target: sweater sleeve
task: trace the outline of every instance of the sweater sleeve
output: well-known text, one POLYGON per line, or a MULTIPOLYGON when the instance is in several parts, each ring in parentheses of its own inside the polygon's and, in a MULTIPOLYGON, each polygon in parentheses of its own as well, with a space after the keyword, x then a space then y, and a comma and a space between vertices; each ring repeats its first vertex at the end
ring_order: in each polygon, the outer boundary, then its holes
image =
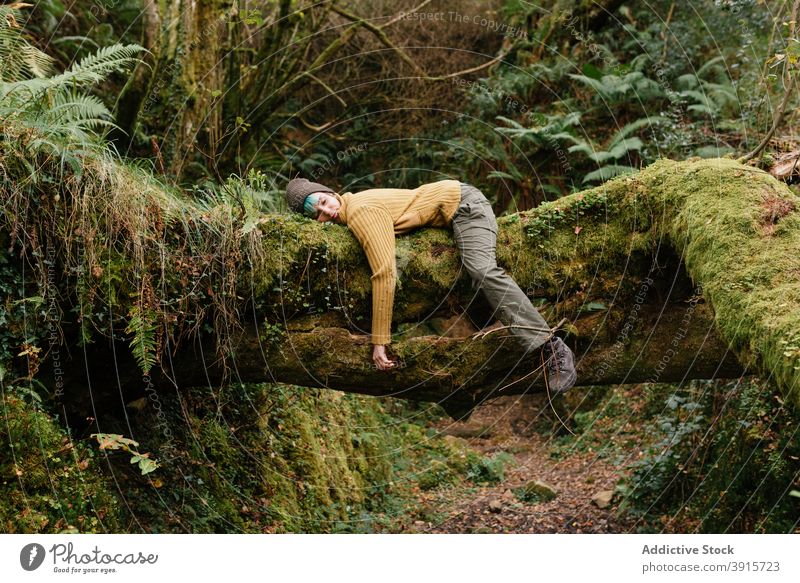
POLYGON ((372 344, 391 344, 391 324, 394 297, 397 275, 395 255, 395 236, 392 218, 386 209, 373 206, 365 206, 356 209, 348 219, 348 226, 359 241, 366 255, 372 271, 372 344))

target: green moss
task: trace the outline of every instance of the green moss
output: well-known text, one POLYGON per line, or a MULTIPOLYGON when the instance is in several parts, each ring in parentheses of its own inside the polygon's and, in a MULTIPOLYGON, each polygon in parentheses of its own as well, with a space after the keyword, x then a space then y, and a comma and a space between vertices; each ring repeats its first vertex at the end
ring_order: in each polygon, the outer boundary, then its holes
MULTIPOLYGON (((519 215, 519 221, 538 253, 523 253, 512 245, 513 234, 501 235, 504 244, 498 246, 498 257, 519 283, 534 282, 533 294, 553 297, 566 290, 591 289, 592 297, 612 297, 624 302, 626 289, 619 289, 620 282, 635 282, 634 274, 646 273, 657 247, 667 242, 681 254, 689 274, 714 307, 718 329, 742 362, 771 372, 778 386, 796 406, 800 406, 800 291, 800 199, 785 186, 764 172, 724 159, 676 163, 667 160, 655 163, 634 176, 619 178, 594 189, 569 196, 519 215)), ((497 222, 513 232, 517 223, 505 217, 497 222)))
MULTIPOLYGON (((193 389, 182 396, 182 404, 164 395, 162 409, 169 417, 177 455, 170 458, 163 453, 164 439, 160 432, 149 430, 147 448, 164 458, 158 472, 158 498, 154 496, 152 484, 139 480, 126 481, 125 497, 145 530, 156 532, 363 532, 388 527, 394 519, 387 511, 401 512, 406 499, 410 500, 415 486, 434 487, 429 473, 416 468, 442 465, 448 483, 464 477, 468 447, 427 435, 418 424, 399 422, 385 412, 380 399, 283 385, 247 385, 229 387, 217 395, 205 389, 193 389), (169 512, 165 512, 158 499, 169 502, 169 512)), ((148 408, 131 416, 134 426, 153 427, 156 419, 148 408)), ((114 467, 122 473, 128 470, 120 461, 114 467)), ((472 464, 477 468, 482 463, 477 457, 472 464)))
MULTIPOLYGON (((251 299, 262 321, 272 324, 310 313, 339 313, 344 326, 366 325, 370 316, 371 279, 369 267, 355 237, 342 225, 321 225, 298 215, 266 215, 242 225, 232 205, 199 203, 132 168, 108 159, 86 159, 81 178, 73 177, 61 203, 34 190, 6 189, 1 220, 8 232, 40 231, 59 242, 56 253, 65 273, 76 274, 61 281, 64 298, 80 294, 87 311, 80 324, 88 334, 106 334, 107 305, 116 305, 114 329, 127 329, 131 303, 160 308, 156 325, 175 336, 198 329, 217 336, 222 357, 251 299), (92 274, 80 273, 79 248, 92 274), (73 215, 81 220, 64 224, 60 217, 73 215)), ((547 317, 573 316, 586 300, 624 304, 653 266, 655 251, 669 244, 685 261, 688 272, 713 305, 719 330, 743 363, 768 370, 791 402, 800 405, 800 350, 796 349, 800 324, 800 217, 800 199, 767 174, 729 160, 702 160, 687 162, 660 161, 638 173, 501 220, 497 254, 499 262, 531 296, 553 302, 565 297, 547 317)), ((437 309, 449 309, 441 302, 449 291, 460 297, 468 293, 466 273, 457 281, 460 262, 447 229, 424 229, 398 241, 399 282, 394 309, 395 322, 415 321, 437 309)), ((15 150, 0 145, 11 170, 20 172, 27 166, 14 162, 15 150)), ((58 173, 51 160, 35 161, 42 175, 58 173)), ((47 269, 31 257, 39 276, 47 269)))
POLYGON ((703 286, 704 294, 713 304, 719 330, 745 364, 754 364, 771 373, 776 382, 796 406, 800 406, 800 355, 785 347, 798 345, 800 325, 800 200, 785 186, 763 172, 741 166, 730 160, 713 160, 680 169, 674 164, 662 164, 658 167, 664 175, 663 183, 653 197, 673 201, 678 212, 665 226, 676 248, 685 249, 685 261, 690 275, 703 286), (770 213, 770 207, 780 206, 776 201, 785 201, 785 213, 775 218, 770 213))
POLYGON ((93 448, 70 439, 51 416, 24 400, 13 390, 6 389, 3 393, 0 415, 4 428, 0 435, 0 530, 7 533, 116 532, 121 528, 120 513, 121 502, 117 498, 114 483, 100 472, 103 462, 93 448))
POLYGON ((430 490, 451 483, 455 480, 456 476, 452 468, 446 462, 439 460, 433 460, 428 467, 418 476, 419 487, 423 490, 430 490))
POLYGON ((557 497, 557 493, 551 488, 545 484, 536 480, 532 480, 523 486, 513 489, 512 491, 517 499, 523 502, 533 504, 541 503, 551 501, 557 497))

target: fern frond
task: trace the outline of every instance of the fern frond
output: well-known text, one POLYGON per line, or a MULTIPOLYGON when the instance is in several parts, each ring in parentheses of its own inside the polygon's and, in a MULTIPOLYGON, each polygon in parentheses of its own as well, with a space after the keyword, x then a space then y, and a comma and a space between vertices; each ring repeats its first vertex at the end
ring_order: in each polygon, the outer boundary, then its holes
POLYGON ((22 57, 27 65, 28 69, 34 77, 43 78, 50 76, 54 71, 54 61, 49 55, 30 45, 25 45, 22 51, 22 57))
MULTIPOLYGON (((99 99, 79 89, 88 83, 102 81, 109 74, 122 70, 136 60, 135 56, 145 49, 137 45, 118 45, 103 48, 75 64, 66 72, 49 78, 19 79, 13 82, 0 82, 0 116, 9 117, 36 131, 45 141, 29 143, 30 148, 53 149, 54 143, 60 141, 73 147, 96 148, 98 131, 118 127, 111 121, 112 116, 105 104, 99 99)), ((38 73, 44 73, 48 62, 33 51, 22 51, 28 55, 29 65, 38 73)))
POLYGON ((608 88, 604 82, 592 78, 584 75, 576 74, 569 74, 568 76, 586 85, 595 90, 599 94, 604 96, 607 95, 608 88))
POLYGON ((703 86, 712 101, 718 105, 720 109, 724 108, 728 106, 735 107, 739 106, 739 99, 734 88, 730 85, 725 84, 705 83, 703 86))
POLYGON ((43 78, 53 73, 53 59, 29 43, 19 22, 22 17, 16 4, 0 6, 0 81, 11 82, 27 78, 36 77, 43 78))
POLYGON ((724 62, 724 56, 720 55, 708 61, 702 66, 698 70, 696 74, 698 78, 703 78, 707 72, 712 71, 716 71, 718 75, 721 69, 724 76, 724 69, 717 64, 721 62, 725 63, 724 62))
POLYGON ((568 153, 583 153, 590 157, 595 156, 595 149, 589 144, 582 142, 568 148, 568 153))
POLYGON ((111 113, 102 101, 95 96, 71 92, 60 92, 56 94, 53 100, 53 107, 48 110, 48 115, 55 119, 66 122, 83 122, 87 121, 92 122, 111 118, 111 113))
POLYGON ((708 96, 704 92, 696 90, 687 90, 679 92, 679 96, 690 98, 696 102, 704 105, 708 107, 712 105, 709 100, 708 96))
POLYGON ((702 104, 694 104, 687 107, 687 110, 698 113, 706 114, 710 116, 713 116, 715 112, 712 108, 706 105, 702 104))
POLYGON ((645 145, 640 138, 636 137, 631 137, 627 138, 624 138, 609 149, 607 159, 618 159, 633 151, 639 151, 645 145))
POLYGON ((560 132, 558 133, 552 134, 548 136, 554 140, 560 140, 572 142, 573 144, 577 144, 581 142, 574 136, 565 132, 560 132))
POLYGON ((622 165, 608 165, 586 175, 583 180, 584 183, 598 181, 605 181, 614 177, 632 173, 636 171, 636 169, 630 166, 622 165))
POLYGON ((611 148, 612 147, 625 138, 633 133, 645 128, 661 123, 666 122, 666 118, 659 116, 641 118, 625 125, 617 132, 615 134, 610 143, 611 148))
POLYGON ((142 47, 135 44, 128 45, 116 44, 107 47, 103 47, 95 53, 84 58, 78 63, 73 64, 66 72, 51 78, 54 85, 76 85, 93 83, 101 81, 108 75, 115 72, 120 72, 138 60, 135 56, 146 50, 142 47))
POLYGON ((509 125, 511 128, 521 130, 527 130, 527 128, 515 120, 507 117, 498 115, 495 119, 503 122, 509 125))
POLYGON ((156 363, 156 355, 157 343, 156 339, 157 323, 155 315, 151 310, 135 305, 131 309, 128 315, 129 319, 125 332, 133 335, 130 341, 130 347, 133 355, 142 371, 147 374, 156 363))
POLYGON ((498 170, 494 170, 488 173, 486 177, 490 179, 495 178, 517 181, 521 180, 522 176, 517 176, 498 170))
POLYGON ((699 80, 696 74, 691 73, 679 76, 676 80, 677 87, 684 89, 692 89, 696 88, 699 84, 699 80))

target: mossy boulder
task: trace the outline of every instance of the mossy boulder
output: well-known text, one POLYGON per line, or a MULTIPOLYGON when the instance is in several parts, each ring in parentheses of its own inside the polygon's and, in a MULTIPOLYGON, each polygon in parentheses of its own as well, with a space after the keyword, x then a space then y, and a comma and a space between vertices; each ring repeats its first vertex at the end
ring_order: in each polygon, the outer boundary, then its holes
POLYGON ((553 487, 539 480, 531 480, 522 486, 513 490, 514 494, 520 501, 533 504, 551 501, 557 497, 558 493, 553 487))

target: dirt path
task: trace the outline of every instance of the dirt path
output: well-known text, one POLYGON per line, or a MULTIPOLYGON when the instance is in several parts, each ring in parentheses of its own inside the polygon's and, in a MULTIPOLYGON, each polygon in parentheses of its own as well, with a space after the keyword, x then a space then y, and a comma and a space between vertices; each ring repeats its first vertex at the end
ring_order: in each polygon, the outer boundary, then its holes
POLYGON ((601 457, 595 449, 574 439, 566 446, 557 444, 545 429, 558 422, 542 396, 501 398, 479 408, 467 423, 442 422, 436 427, 446 434, 467 439, 471 447, 487 455, 507 452, 514 460, 501 482, 491 486, 471 487, 463 486, 419 494, 421 503, 429 520, 416 520, 407 531, 435 533, 610 533, 631 531, 632 522, 616 515, 618 500, 614 499, 603 509, 592 499, 599 493, 612 491, 637 448, 631 448, 627 458, 616 456, 601 457), (537 480, 543 482, 558 494, 550 501, 521 501, 518 488, 537 480))

